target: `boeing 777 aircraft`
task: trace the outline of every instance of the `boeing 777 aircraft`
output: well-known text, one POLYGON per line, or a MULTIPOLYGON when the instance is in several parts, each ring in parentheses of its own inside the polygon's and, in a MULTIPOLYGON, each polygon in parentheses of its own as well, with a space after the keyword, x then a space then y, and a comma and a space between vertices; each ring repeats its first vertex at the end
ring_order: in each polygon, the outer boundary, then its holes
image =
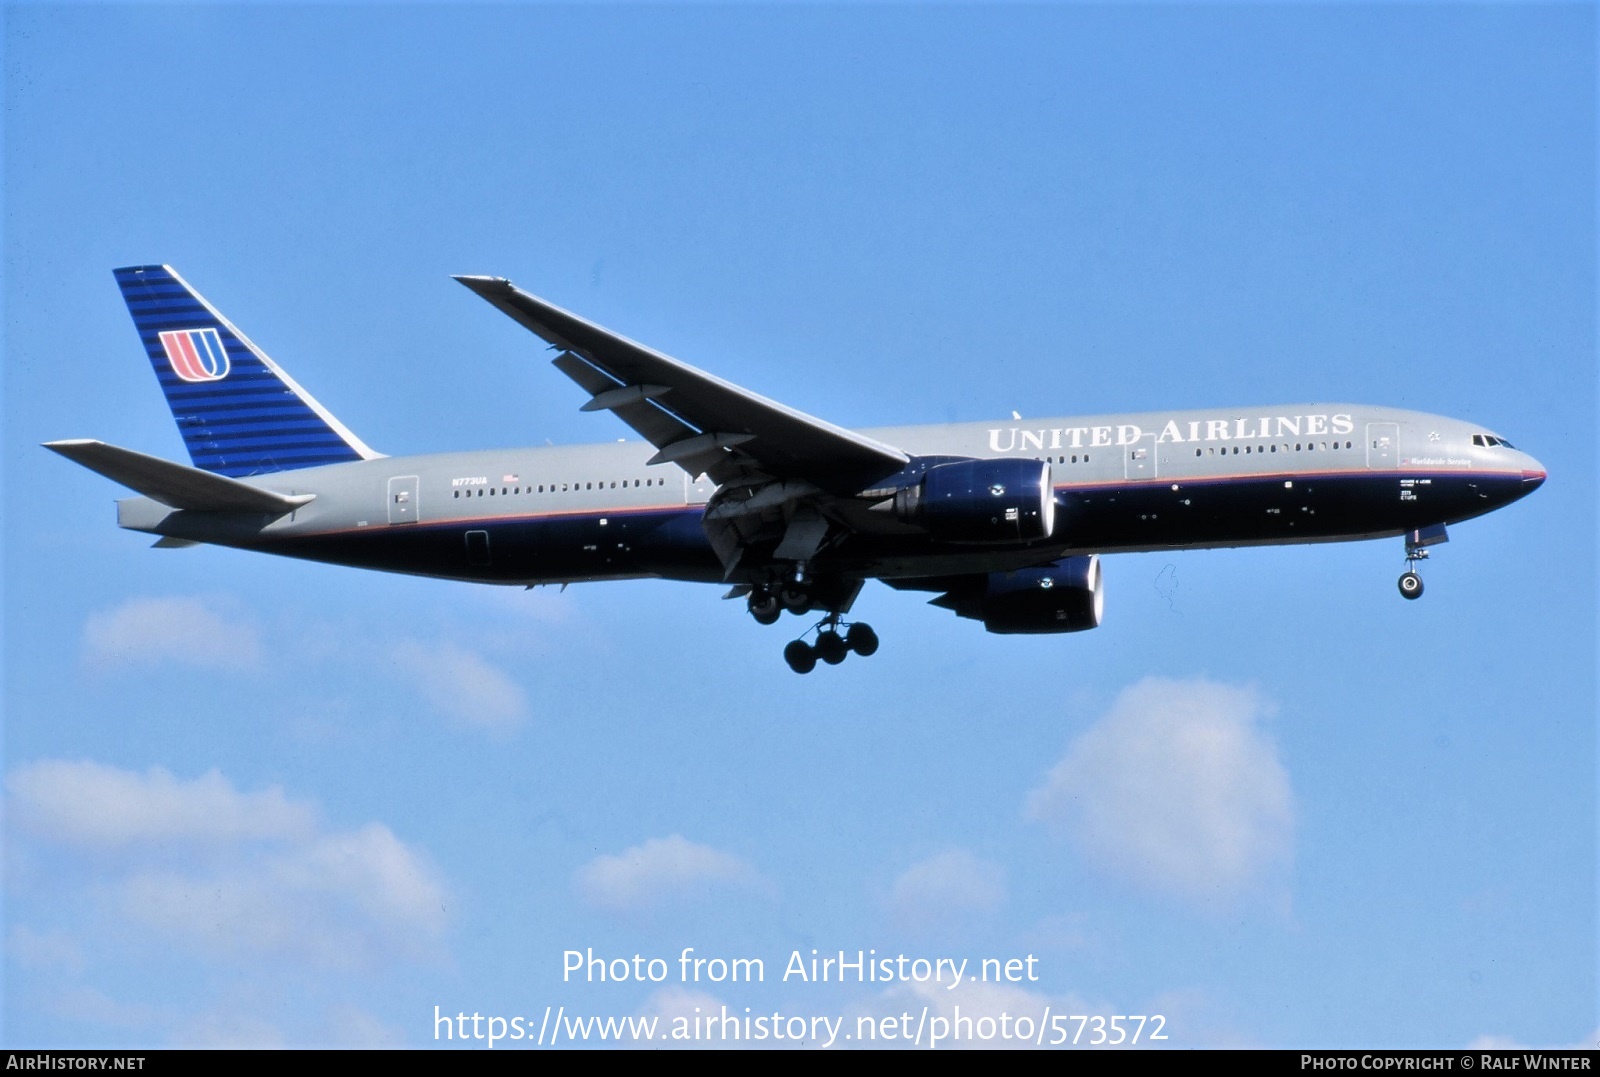
POLYGON ((1406 599, 1423 593, 1416 563, 1447 538, 1446 527, 1521 499, 1546 480, 1540 463, 1478 424, 1416 412, 1349 404, 1305 404, 953 424, 853 431, 792 409, 610 332, 493 277, 455 278, 560 352, 552 363, 588 394, 583 411, 609 411, 644 438, 636 442, 390 457, 371 450, 166 265, 116 269, 119 286, 193 461, 193 468, 93 440, 57 440, 46 447, 141 494, 118 502, 119 525, 158 536, 157 548, 208 543, 359 567, 482 583, 528 585, 649 577, 722 584, 764 625, 790 613, 823 615, 783 652, 797 673, 878 649, 869 625, 844 622, 866 580, 936 595, 931 601, 998 633, 1072 632, 1099 626, 1103 602, 1100 554, 1403 537, 1407 568, 1398 585, 1406 599))

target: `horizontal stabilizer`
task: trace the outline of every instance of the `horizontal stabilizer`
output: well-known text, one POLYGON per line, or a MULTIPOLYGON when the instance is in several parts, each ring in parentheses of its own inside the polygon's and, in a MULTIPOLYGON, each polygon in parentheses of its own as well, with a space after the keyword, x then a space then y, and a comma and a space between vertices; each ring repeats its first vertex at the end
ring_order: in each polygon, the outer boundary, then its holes
POLYGON ((287 495, 266 490, 214 473, 183 465, 90 439, 75 439, 45 443, 45 447, 85 467, 172 508, 195 511, 285 514, 313 500, 314 494, 287 495))

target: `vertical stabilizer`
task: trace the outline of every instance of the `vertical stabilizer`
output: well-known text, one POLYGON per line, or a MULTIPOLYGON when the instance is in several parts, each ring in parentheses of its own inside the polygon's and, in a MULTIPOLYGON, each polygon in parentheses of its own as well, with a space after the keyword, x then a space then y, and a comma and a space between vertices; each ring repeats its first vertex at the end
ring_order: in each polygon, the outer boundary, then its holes
POLYGON ((114 273, 195 467, 226 476, 240 477, 379 457, 166 265, 119 268, 114 273))

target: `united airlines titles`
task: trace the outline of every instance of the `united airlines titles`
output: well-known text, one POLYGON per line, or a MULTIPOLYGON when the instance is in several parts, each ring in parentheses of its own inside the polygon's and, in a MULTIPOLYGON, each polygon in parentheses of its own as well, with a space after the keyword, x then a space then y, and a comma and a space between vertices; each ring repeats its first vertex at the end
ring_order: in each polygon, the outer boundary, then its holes
POLYGON ((989 429, 989 450, 996 453, 1076 449, 1133 445, 1152 435, 1157 444, 1265 439, 1288 437, 1350 434, 1354 429, 1353 417, 1349 413, 1324 414, 1236 417, 1226 419, 1168 420, 1159 431, 1146 431, 1140 424, 1130 423, 1038 429, 1025 429, 1017 426, 989 429))

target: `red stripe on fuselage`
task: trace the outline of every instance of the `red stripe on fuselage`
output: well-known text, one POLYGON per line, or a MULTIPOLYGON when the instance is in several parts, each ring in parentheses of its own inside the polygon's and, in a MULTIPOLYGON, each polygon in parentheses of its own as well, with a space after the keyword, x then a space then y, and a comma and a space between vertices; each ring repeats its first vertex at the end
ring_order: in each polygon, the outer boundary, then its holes
MULTIPOLYGON (((1284 481, 1333 478, 1378 478, 1403 479, 1469 475, 1481 478, 1522 478, 1522 472, 1479 471, 1383 472, 1357 469, 1320 472, 1286 472, 1275 474, 1245 473, 1219 476, 1211 475, 1193 478, 1171 477, 1096 483, 1056 484, 1053 488, 1058 492, 1140 489, 1177 485, 1181 487, 1254 481, 1284 481)), ((563 509, 529 514, 448 516, 395 525, 384 523, 373 526, 344 528, 311 532, 297 532, 284 538, 305 538, 362 533, 386 533, 395 529, 407 530, 473 524, 522 524, 580 517, 598 518, 704 511, 704 504, 675 503, 666 505, 563 509)))
POLYGON ((1347 469, 1320 471, 1290 471, 1274 473, 1239 473, 1220 475, 1171 476, 1082 483, 1055 484, 1053 488, 1059 491, 1143 488, 1178 485, 1185 486, 1246 481, 1289 481, 1331 478, 1428 479, 1443 477, 1521 478, 1524 472, 1461 469, 1422 471, 1403 471, 1367 469, 1358 466, 1347 469))

